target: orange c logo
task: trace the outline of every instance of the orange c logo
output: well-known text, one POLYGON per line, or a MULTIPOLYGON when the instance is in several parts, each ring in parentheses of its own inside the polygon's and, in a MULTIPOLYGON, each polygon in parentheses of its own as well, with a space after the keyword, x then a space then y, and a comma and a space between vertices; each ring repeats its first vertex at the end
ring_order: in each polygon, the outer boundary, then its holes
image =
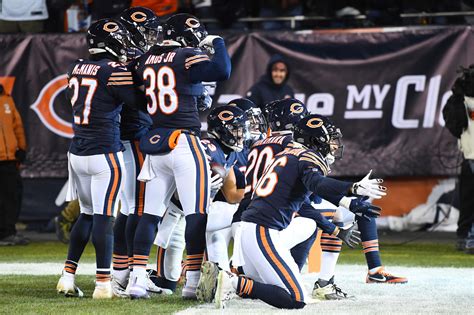
POLYGON ((67 75, 63 74, 53 79, 44 86, 35 102, 30 107, 38 116, 44 125, 51 131, 56 134, 66 138, 72 138, 73 134, 72 123, 60 118, 54 109, 54 99, 68 86, 67 75))
POLYGON ((191 28, 198 28, 200 26, 200 22, 197 19, 193 18, 188 18, 185 22, 186 25, 191 28))
POLYGON ((114 22, 109 22, 105 24, 104 23, 103 30, 104 30, 111 33, 118 30, 119 28, 118 24, 117 24, 114 22))
POLYGON ((317 128, 322 126, 323 124, 323 120, 319 118, 312 118, 307 121, 306 125, 311 128, 317 128))
POLYGON ((228 121, 234 118, 234 114, 230 111, 229 110, 226 110, 222 111, 222 112, 218 114, 218 117, 223 121, 228 121))
POLYGON ((303 112, 304 110, 304 106, 299 103, 292 103, 290 107, 290 111, 295 114, 299 114, 303 112))
POLYGON ((142 12, 138 11, 136 12, 135 12, 131 15, 131 19, 136 22, 142 22, 146 20, 146 14, 142 12))

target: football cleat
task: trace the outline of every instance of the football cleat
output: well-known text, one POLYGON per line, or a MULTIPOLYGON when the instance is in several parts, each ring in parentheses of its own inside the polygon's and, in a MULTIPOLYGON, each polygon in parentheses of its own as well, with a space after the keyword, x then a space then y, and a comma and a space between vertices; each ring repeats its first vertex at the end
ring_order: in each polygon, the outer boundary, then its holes
POLYGON ((132 274, 131 278, 129 281, 131 282, 129 292, 129 296, 133 299, 146 299, 150 298, 149 293, 148 295, 147 287, 148 277, 146 277, 146 274, 138 276, 132 274))
POLYGON ((186 299, 190 299, 195 300, 197 299, 196 294, 196 287, 186 286, 182 288, 182 298, 186 299))
POLYGON ((217 282, 218 275, 220 270, 217 264, 209 261, 204 261, 201 266, 201 272, 200 279, 196 291, 196 296, 198 300, 202 302, 211 303, 214 297, 216 292, 217 282))
POLYGON ((111 299, 114 295, 112 288, 111 281, 106 281, 108 282, 96 282, 95 288, 92 297, 94 299, 111 299))
POLYGON ((350 299, 355 297, 349 295, 341 290, 334 282, 334 276, 329 281, 319 280, 315 282, 314 287, 312 293, 313 298, 321 300, 337 300, 350 299))
POLYGON ((113 295, 117 297, 124 298, 129 297, 129 296, 126 292, 126 287, 128 286, 123 285, 120 281, 112 276, 111 284, 113 295))
POLYGON ((163 294, 163 289, 155 285, 155 283, 151 280, 150 276, 150 272, 148 272, 147 275, 147 291, 151 293, 158 294, 163 294))
POLYGON ((83 297, 83 292, 75 285, 73 277, 69 277, 62 275, 59 280, 56 289, 58 293, 62 293, 63 294, 67 297, 83 297))
POLYGON ((383 266, 376 271, 372 273, 369 271, 367 276, 366 279, 366 283, 398 283, 402 284, 408 282, 407 278, 403 277, 395 276, 386 271, 385 270, 383 266))
POLYGON ((237 276, 230 272, 223 270, 221 270, 218 275, 217 280, 217 286, 215 290, 215 294, 214 301, 216 308, 221 309, 225 308, 225 303, 230 300, 236 296, 236 291, 232 285, 232 279, 237 276))

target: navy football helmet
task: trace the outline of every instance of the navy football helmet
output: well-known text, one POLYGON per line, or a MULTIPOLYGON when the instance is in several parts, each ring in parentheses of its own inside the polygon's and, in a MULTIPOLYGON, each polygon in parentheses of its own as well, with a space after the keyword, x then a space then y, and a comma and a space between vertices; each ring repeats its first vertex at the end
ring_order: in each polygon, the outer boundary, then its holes
POLYGON ((267 113, 267 117, 269 126, 272 131, 280 131, 293 130, 294 126, 304 117, 308 115, 308 111, 303 103, 296 99, 289 98, 275 101, 270 103, 265 106, 265 112, 267 113))
POLYGON ((89 28, 87 34, 87 41, 90 55, 106 53, 111 55, 121 62, 126 62, 128 50, 130 46, 130 35, 126 28, 118 21, 111 19, 101 19, 92 24, 89 28))
POLYGON ((261 109, 255 105, 252 101, 246 98, 238 98, 240 99, 235 99, 231 101, 226 105, 231 106, 236 106, 243 110, 246 114, 250 123, 250 136, 252 141, 256 141, 265 138, 267 131, 268 127, 264 116, 261 109))
POLYGON ((143 52, 147 51, 158 42, 158 38, 161 28, 158 18, 152 10, 144 7, 133 7, 125 10, 120 16, 120 22, 126 27, 130 34, 132 44, 138 48, 143 52))
POLYGON ((188 14, 184 13, 180 13, 172 16, 165 21, 163 27, 163 40, 170 40, 178 42, 184 47, 188 46, 193 47, 198 47, 200 43, 208 34, 205 28, 201 23, 195 16, 188 14))
POLYGON ((328 118, 317 114, 311 114, 300 120, 295 127, 293 133, 293 137, 296 142, 300 143, 313 150, 320 152, 323 157, 331 164, 337 159, 341 159, 343 154, 342 135, 340 129, 335 126, 328 118))
POLYGON ((226 105, 226 106, 217 107, 210 112, 207 118, 208 129, 207 132, 210 136, 218 140, 228 147, 237 152, 241 152, 243 150, 245 141, 249 140, 250 136, 249 129, 250 124, 244 111, 235 106, 230 106, 226 105))

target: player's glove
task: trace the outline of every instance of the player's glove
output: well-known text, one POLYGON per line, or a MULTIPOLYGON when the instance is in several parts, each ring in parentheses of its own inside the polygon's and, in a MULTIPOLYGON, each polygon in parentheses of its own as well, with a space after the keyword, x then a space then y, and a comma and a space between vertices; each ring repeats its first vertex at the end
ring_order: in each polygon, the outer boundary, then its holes
POLYGON ((380 216, 381 208, 373 205, 366 200, 370 197, 365 196, 361 198, 352 198, 344 197, 340 200, 339 205, 344 207, 348 209, 356 215, 360 216, 369 221, 371 217, 375 218, 380 216))
POLYGON ((212 99, 209 94, 206 88, 204 91, 202 95, 197 98, 197 104, 198 110, 203 111, 207 110, 207 109, 211 108, 212 104, 212 99))
POLYGON ((361 232, 355 229, 355 225, 353 224, 352 226, 346 229, 339 228, 339 232, 336 235, 336 237, 343 241, 345 244, 351 248, 355 248, 361 241, 360 234, 361 236, 361 232))
POLYGON ((351 188, 351 194, 358 196, 367 196, 371 198, 377 199, 381 199, 382 197, 386 195, 387 188, 378 184, 383 183, 383 180, 378 178, 374 179, 370 179, 370 176, 373 170, 369 170, 371 171, 360 181, 353 184, 351 188))
POLYGON ((206 50, 210 55, 214 54, 214 46, 213 41, 218 38, 222 39, 222 37, 214 35, 208 35, 199 43, 199 47, 206 50))
MULTIPOLYGON (((224 180, 223 179, 220 175, 221 174, 215 174, 211 179, 210 187, 211 191, 216 193, 220 190, 223 185, 224 180)), ((212 193, 211 194, 212 196, 212 193)))

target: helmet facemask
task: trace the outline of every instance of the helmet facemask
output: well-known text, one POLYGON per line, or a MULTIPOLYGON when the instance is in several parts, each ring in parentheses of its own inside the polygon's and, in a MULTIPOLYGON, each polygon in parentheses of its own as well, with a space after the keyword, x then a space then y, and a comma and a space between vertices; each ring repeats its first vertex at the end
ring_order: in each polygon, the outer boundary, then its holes
POLYGON ((265 136, 268 128, 264 117, 260 108, 250 108, 246 113, 250 123, 250 140, 255 141, 263 139, 265 136))

